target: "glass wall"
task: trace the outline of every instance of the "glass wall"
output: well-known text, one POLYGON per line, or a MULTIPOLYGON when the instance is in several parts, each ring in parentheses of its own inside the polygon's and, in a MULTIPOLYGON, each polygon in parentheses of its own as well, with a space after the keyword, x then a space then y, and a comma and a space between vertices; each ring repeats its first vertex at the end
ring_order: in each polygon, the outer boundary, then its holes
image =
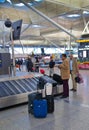
MULTIPOLYGON (((23 47, 25 48, 19 47, 15 47, 14 49, 14 53, 17 54, 32 54, 32 52, 35 54, 41 54, 41 48, 35 47, 34 48, 28 47, 23 47)), ((44 48, 44 53, 47 54, 51 54, 60 53, 64 53, 65 51, 65 49, 63 48, 44 48)), ((12 52, 11 48, 10 47, 9 50, 11 54, 12 52)))

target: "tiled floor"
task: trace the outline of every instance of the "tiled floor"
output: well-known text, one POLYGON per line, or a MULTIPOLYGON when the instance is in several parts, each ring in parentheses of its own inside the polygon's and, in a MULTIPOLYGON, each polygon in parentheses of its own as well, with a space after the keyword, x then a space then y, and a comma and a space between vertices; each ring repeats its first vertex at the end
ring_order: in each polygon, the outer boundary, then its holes
MULTIPOLYGON (((70 94, 69 98, 65 99, 60 99, 60 97, 57 97, 55 100, 55 110, 53 114, 48 114, 46 118, 42 119, 38 119, 33 117, 35 116, 28 114, 28 109, 27 105, 25 105, 13 108, 6 110, 0 112, 0 130, 89 130, 89 85, 88 87, 89 81, 89 70, 85 71, 83 70, 79 72, 82 74, 82 75, 84 79, 84 83, 78 85, 78 91, 74 93, 72 92, 70 92, 70 94)), ((71 79, 70 82, 70 88, 72 87, 71 84, 71 79)))

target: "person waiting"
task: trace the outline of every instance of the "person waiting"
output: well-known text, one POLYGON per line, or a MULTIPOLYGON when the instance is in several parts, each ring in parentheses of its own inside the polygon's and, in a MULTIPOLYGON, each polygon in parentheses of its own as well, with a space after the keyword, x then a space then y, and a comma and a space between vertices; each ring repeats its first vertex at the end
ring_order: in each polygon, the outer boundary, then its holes
POLYGON ((70 73, 69 62, 67 58, 66 54, 62 54, 62 61, 64 62, 57 67, 60 69, 61 77, 63 81, 63 96, 60 98, 65 98, 69 97, 69 88, 68 81, 70 77, 70 73))
POLYGON ((49 65, 49 76, 52 77, 53 77, 54 71, 55 62, 53 61, 53 57, 51 55, 49 65))
POLYGON ((36 72, 39 72, 39 60, 37 56, 36 58, 35 69, 36 72))
POLYGON ((32 73, 33 69, 33 65, 30 55, 27 60, 26 67, 27 65, 27 69, 28 73, 30 70, 32 73))
POLYGON ((77 84, 75 80, 75 78, 79 72, 79 70, 78 66, 77 61, 73 56, 74 55, 70 54, 70 60, 69 58, 70 68, 70 72, 72 80, 73 87, 72 88, 71 90, 70 88, 71 91, 76 92, 77 90, 77 84))

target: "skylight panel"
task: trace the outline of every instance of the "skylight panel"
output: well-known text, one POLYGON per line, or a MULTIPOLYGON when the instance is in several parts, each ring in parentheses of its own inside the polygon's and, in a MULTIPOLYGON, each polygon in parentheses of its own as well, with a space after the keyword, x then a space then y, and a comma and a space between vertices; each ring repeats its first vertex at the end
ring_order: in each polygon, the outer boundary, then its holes
POLYGON ((44 0, 35 0, 36 2, 40 2, 44 0))
POLYGON ((18 3, 20 4, 17 4, 15 5, 20 7, 25 5, 22 3, 18 3))
POLYGON ((11 5, 12 4, 11 0, 7 0, 7 3, 8 1, 11 5))
POLYGON ((78 14, 71 14, 66 16, 69 18, 81 17, 80 16, 79 14, 78 14))

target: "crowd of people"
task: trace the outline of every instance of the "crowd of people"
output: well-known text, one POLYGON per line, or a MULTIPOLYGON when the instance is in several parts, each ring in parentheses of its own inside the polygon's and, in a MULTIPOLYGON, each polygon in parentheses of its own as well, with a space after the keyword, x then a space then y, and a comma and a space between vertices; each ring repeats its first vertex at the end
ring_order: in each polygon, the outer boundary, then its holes
POLYGON ((21 71, 21 66, 23 63, 23 59, 16 59, 15 62, 17 68, 21 71))
MULTIPOLYGON (((72 81, 73 86, 71 90, 71 91, 76 92, 77 90, 77 84, 75 80, 76 75, 80 72, 79 71, 77 61, 73 56, 74 55, 70 54, 69 57, 68 59, 66 54, 62 54, 62 63, 58 65, 58 67, 60 70, 60 74, 63 81, 63 94, 62 98, 70 97, 69 96, 69 86, 68 82, 71 75, 72 81)), ((39 72, 39 58, 37 57, 32 56, 28 56, 27 60, 26 61, 26 66, 28 73, 29 71, 31 72, 35 72, 33 71, 38 72, 39 72)), ((52 56, 50 56, 50 60, 48 64, 49 72, 49 76, 52 77, 54 76, 52 75, 56 72, 54 72, 55 62, 52 56)), ((23 61, 22 60, 18 60, 17 63, 19 66, 19 70, 21 70, 20 66, 21 66, 23 61)))

